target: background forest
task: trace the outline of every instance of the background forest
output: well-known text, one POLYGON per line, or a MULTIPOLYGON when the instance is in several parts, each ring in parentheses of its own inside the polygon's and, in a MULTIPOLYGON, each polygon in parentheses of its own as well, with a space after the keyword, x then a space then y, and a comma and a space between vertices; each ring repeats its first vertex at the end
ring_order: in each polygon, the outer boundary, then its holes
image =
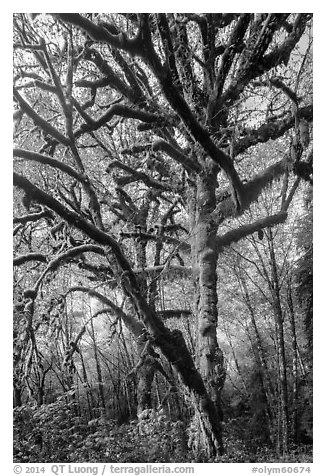
POLYGON ((14 139, 14 302, 13 325, 14 459, 18 462, 225 462, 312 462, 312 80, 312 14, 190 14, 82 14, 15 14, 13 55, 14 139))

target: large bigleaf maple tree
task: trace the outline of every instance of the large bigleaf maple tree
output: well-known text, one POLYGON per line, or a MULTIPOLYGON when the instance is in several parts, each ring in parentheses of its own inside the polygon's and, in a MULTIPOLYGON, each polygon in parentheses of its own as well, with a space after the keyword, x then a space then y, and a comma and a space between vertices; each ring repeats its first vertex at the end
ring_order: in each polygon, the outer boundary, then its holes
POLYGON ((138 397, 139 413, 150 404, 150 393, 154 372, 162 369, 155 349, 171 363, 190 393, 198 422, 199 446, 210 456, 223 453, 221 394, 225 378, 223 355, 218 343, 218 311, 217 259, 224 248, 248 236, 286 221, 289 206, 301 179, 312 183, 312 152, 310 139, 312 119, 311 52, 311 14, 192 14, 39 14, 15 14, 14 19, 14 112, 15 264, 18 276, 25 276, 16 293, 20 338, 16 341, 15 362, 17 369, 27 347, 37 352, 35 344, 35 312, 42 292, 55 270, 69 262, 93 277, 102 292, 87 286, 76 286, 68 292, 88 292, 112 309, 137 339, 139 354, 137 370, 139 376, 138 397), (194 290, 193 312, 197 326, 195 356, 188 348, 182 332, 167 327, 164 315, 183 312, 177 309, 162 310, 157 306, 158 278, 163 274, 192 275, 194 290), (277 212, 233 228, 227 226, 232 218, 239 217, 257 201, 264 190, 282 178, 283 183, 277 212), (117 290, 125 298, 123 306, 114 301, 117 290))

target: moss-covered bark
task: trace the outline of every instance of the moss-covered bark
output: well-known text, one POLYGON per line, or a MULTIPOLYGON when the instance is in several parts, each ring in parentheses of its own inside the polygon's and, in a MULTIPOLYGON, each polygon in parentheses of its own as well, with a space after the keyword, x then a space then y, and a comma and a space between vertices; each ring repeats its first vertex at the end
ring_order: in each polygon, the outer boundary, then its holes
MULTIPOLYGON (((193 198, 189 204, 189 211, 191 207, 192 225, 191 238, 194 282, 195 286, 195 299, 194 306, 198 324, 196 356, 198 368, 203 379, 209 396, 216 412, 217 424, 220 429, 219 441, 222 441, 221 428, 222 415, 220 397, 225 378, 225 371, 223 363, 223 354, 218 344, 217 336, 218 310, 217 279, 216 269, 218 254, 216 235, 216 226, 211 215, 216 206, 215 191, 217 187, 216 172, 216 167, 210 163, 211 167, 207 167, 206 173, 199 175, 197 179, 196 190, 193 194, 193 198)), ((203 421, 198 430, 203 433, 203 421)), ((203 420, 203 413, 199 412, 199 419, 203 420)), ((198 435, 199 439, 204 435, 198 435)))

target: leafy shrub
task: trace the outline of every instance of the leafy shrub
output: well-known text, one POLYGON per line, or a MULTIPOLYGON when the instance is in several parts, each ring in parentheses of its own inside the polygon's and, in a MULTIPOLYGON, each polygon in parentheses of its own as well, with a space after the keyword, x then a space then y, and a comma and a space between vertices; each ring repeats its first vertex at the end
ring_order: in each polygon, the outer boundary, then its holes
POLYGON ((185 461, 185 448, 183 436, 184 432, 183 425, 180 421, 174 422, 167 418, 163 411, 146 410, 139 416, 139 420, 119 426, 115 424, 109 424, 103 420, 96 423, 96 431, 88 435, 82 444, 78 445, 72 455, 73 460, 79 462, 83 460, 91 462, 99 461, 104 462, 170 462, 185 461))
POLYGON ((14 409, 14 461, 19 462, 177 462, 187 461, 185 445, 183 424, 179 421, 170 421, 163 411, 145 410, 138 420, 119 426, 114 421, 100 418, 89 421, 78 415, 74 402, 67 402, 64 397, 60 397, 55 403, 34 408, 25 406, 14 409))
POLYGON ((61 397, 54 403, 37 407, 29 407, 26 405, 14 409, 14 457, 15 461, 24 462, 43 462, 72 461, 66 457, 70 447, 76 444, 85 437, 85 432, 88 431, 87 424, 78 414, 74 401, 65 400, 71 396, 66 394, 66 396, 61 397))

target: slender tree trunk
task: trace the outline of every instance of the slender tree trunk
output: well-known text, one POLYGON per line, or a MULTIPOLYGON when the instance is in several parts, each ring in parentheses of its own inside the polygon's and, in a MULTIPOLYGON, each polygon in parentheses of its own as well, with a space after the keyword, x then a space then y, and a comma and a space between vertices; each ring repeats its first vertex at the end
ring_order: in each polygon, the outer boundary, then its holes
POLYGON ((255 343, 255 347, 257 351, 258 357, 258 362, 260 367, 262 371, 263 378, 262 379, 262 386, 266 401, 267 407, 267 413, 270 431, 270 436, 273 441, 274 437, 275 430, 274 429, 275 423, 274 400, 274 394, 273 385, 271 380, 266 357, 264 350, 263 345, 256 321, 254 309, 251 302, 248 290, 246 284, 244 280, 240 278, 243 290, 245 302, 249 312, 250 316, 251 324, 254 335, 255 343))
POLYGON ((292 377, 293 381, 292 392, 292 407, 291 430, 293 441, 296 443, 298 439, 297 430, 297 419, 298 379, 298 355, 296 334, 295 317, 292 295, 291 279, 289 279, 288 284, 287 293, 287 297, 289 312, 289 316, 291 332, 292 342, 292 377))
POLYGON ((282 453, 285 454, 288 452, 288 424, 289 420, 288 413, 288 398, 287 375, 286 365, 285 348, 284 337, 283 318, 281 309, 278 302, 275 302, 274 315, 275 317, 276 333, 277 350, 278 354, 280 394, 281 421, 282 435, 282 453))
POLYGON ((43 377, 37 389, 37 405, 40 406, 44 404, 44 399, 45 393, 44 382, 43 377))
POLYGON ((281 452, 284 456, 288 451, 288 427, 289 421, 288 398, 287 370, 286 363, 285 347, 284 336, 283 315, 280 296, 280 288, 275 253, 273 239, 270 228, 268 234, 269 240, 270 262, 272 275, 271 288, 273 303, 273 310, 275 322, 276 341, 276 345, 278 357, 279 373, 279 386, 280 408, 281 440, 281 452))
POLYGON ((96 366, 98 383, 99 387, 99 392, 101 404, 103 409, 105 410, 106 406, 104 391, 104 387, 103 383, 102 372, 101 366, 98 353, 97 348, 96 338, 94 330, 93 320, 91 319, 90 323, 91 325, 91 330, 94 349, 94 355, 96 366))
POLYGON ((246 394, 248 395, 248 390, 246 382, 243 376, 239 362, 234 348, 231 336, 228 330, 224 327, 224 329, 223 329, 228 341, 229 345, 231 349, 232 354, 235 366, 235 367, 242 382, 242 384, 246 394))
POLYGON ((93 417, 93 409, 94 405, 93 396, 90 387, 86 370, 84 359, 81 350, 80 352, 80 356, 82 367, 83 383, 86 387, 86 391, 87 403, 89 412, 89 416, 91 420, 93 417))

